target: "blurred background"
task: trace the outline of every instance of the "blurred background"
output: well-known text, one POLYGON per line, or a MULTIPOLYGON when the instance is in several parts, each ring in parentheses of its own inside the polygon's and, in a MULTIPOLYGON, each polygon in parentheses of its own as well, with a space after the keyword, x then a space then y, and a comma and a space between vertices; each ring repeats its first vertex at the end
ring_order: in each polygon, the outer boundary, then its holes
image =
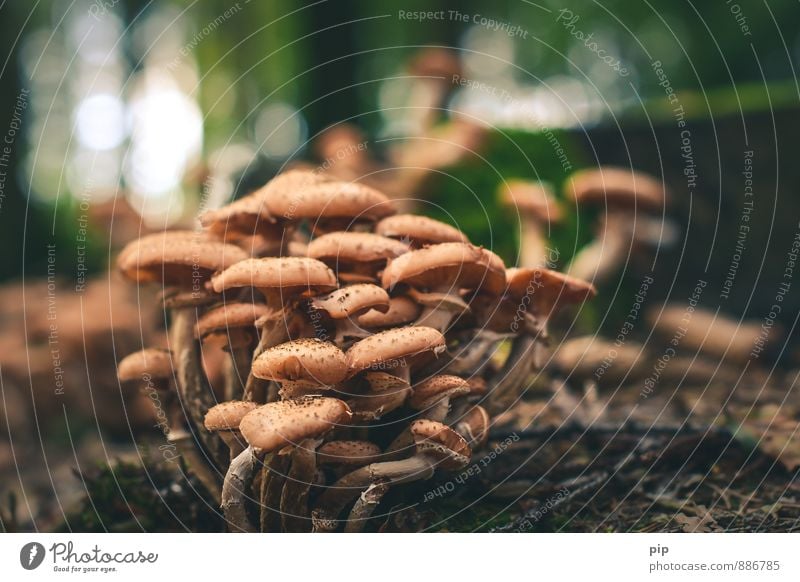
MULTIPOLYGON (((558 0, 448 3, 437 0, 371 3, 350 1, 236 1, 45 0, 37 3, 6 3, 0 7, 0 134, 0 296, 2 492, 15 494, 2 520, 58 528, 87 487, 84 472, 131 452, 131 443, 152 429, 152 411, 139 395, 125 392, 115 379, 115 363, 125 354, 160 341, 164 317, 139 307, 154 300, 119 282, 109 267, 120 247, 148 230, 194 226, 196 214, 254 190, 290 164, 309 161, 340 177, 375 183, 420 212, 458 225, 475 242, 496 250, 509 265, 517 264, 526 221, 499 195, 509 180, 546 182, 562 207, 561 219, 545 225, 552 265, 560 269, 601 234, 603 208, 576 205, 565 193, 569 176, 580 169, 611 165, 649 173, 669 190, 668 204, 653 214, 658 228, 631 247, 610 275, 596 279, 599 297, 565 322, 570 337, 592 337, 601 351, 553 352, 557 376, 573 386, 573 395, 559 406, 586 406, 588 390, 622 397, 626 384, 646 377, 674 334, 675 324, 659 324, 659 314, 672 305, 680 312, 703 281, 697 304, 730 328, 701 325, 700 339, 682 343, 690 365, 669 379, 669 396, 685 384, 699 389, 664 417, 680 420, 701 412, 698 393, 716 403, 703 422, 740 422, 763 404, 770 422, 779 414, 788 434, 772 452, 794 470, 797 413, 790 405, 800 363, 795 327, 800 307, 800 281, 793 281, 800 213, 796 136, 800 133, 796 70, 800 56, 799 5, 795 2, 632 3, 615 0, 591 4, 558 0), (752 341, 732 357, 723 341, 747 325, 756 341, 767 326, 763 353, 751 356, 752 341), (637 304, 643 313, 623 342, 637 354, 626 364, 612 344, 637 304), (749 394, 743 415, 719 406, 737 389, 749 394), (592 375, 614 349, 609 373, 592 375), (724 347, 708 349, 708 335, 721 334, 724 347)), ((663 402, 642 417, 651 421, 666 409, 663 402)), ((638 382, 630 401, 642 403, 638 382)))

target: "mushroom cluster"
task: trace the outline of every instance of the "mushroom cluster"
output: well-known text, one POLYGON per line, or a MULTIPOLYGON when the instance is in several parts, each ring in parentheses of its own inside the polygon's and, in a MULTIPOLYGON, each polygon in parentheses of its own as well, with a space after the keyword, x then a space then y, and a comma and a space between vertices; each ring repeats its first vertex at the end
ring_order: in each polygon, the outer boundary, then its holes
POLYGON ((491 251, 471 244, 465 234, 452 226, 421 216, 395 214, 392 200, 370 186, 335 180, 310 170, 296 169, 284 172, 250 195, 200 216, 203 232, 172 231, 146 236, 124 248, 117 263, 125 277, 139 284, 161 283, 163 306, 170 316, 169 349, 133 354, 120 363, 120 379, 154 382, 166 405, 173 439, 179 442, 191 469, 219 499, 230 531, 361 531, 390 489, 466 467, 474 451, 487 443, 492 414, 519 398, 547 338, 548 319, 563 306, 581 302, 595 294, 592 285, 543 268, 506 269, 502 259, 491 251), (203 363, 215 349, 229 353, 224 390, 212 390, 203 363))

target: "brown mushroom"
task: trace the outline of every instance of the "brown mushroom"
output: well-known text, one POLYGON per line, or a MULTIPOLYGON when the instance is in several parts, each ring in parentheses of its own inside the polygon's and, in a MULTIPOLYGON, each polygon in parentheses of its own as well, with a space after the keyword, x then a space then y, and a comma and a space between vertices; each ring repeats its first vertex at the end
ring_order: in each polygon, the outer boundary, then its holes
POLYGON ((390 297, 388 310, 382 312, 376 309, 371 310, 358 317, 357 322, 360 327, 374 331, 409 324, 418 319, 422 309, 420 305, 408 297, 404 296, 390 297))
POLYGON ((375 233, 384 236, 400 240, 409 244, 412 248, 417 249, 427 245, 448 242, 456 242, 469 243, 466 235, 456 228, 448 224, 423 216, 408 214, 386 217, 375 225, 375 233))
POLYGON ((408 246, 404 243, 393 239, 370 233, 350 232, 334 232, 319 237, 308 244, 308 256, 323 262, 335 270, 340 280, 349 283, 367 282, 371 283, 377 281, 379 272, 383 270, 388 260, 399 256, 408 251, 408 246))
POLYGON ((670 227, 662 221, 654 228, 647 216, 647 212, 662 213, 667 201, 667 194, 663 183, 648 175, 625 168, 601 167, 596 169, 584 170, 574 173, 569 179, 567 193, 578 206, 593 205, 603 208, 605 213, 599 225, 599 230, 595 240, 580 251, 572 260, 567 271, 572 276, 601 284, 626 262, 635 245, 642 241, 657 244, 672 238, 670 227))
POLYGON ((563 217, 563 212, 555 198, 550 185, 540 182, 530 182, 519 180, 511 180, 501 183, 499 190, 500 204, 519 216, 521 236, 520 237, 519 264, 523 267, 531 267, 550 266, 553 262, 553 252, 546 246, 551 225, 559 223, 563 217))
POLYGON ((440 294, 441 299, 435 304, 429 304, 424 309, 416 324, 435 328, 443 332, 448 328, 453 318, 461 312, 464 303, 459 294, 463 290, 481 290, 486 293, 499 294, 503 292, 505 285, 505 268, 501 259, 491 251, 465 243, 441 243, 417 250, 411 251, 392 260, 382 274, 382 285, 391 292, 397 286, 401 284, 431 293, 440 294))
POLYGON ((211 408, 206 415, 204 423, 207 430, 218 435, 229 448, 231 462, 243 451, 244 447, 239 426, 243 417, 257 407, 257 403, 240 401, 227 401, 219 404, 211 408))
POLYGON ((314 324, 317 337, 324 340, 328 338, 328 327, 333 327, 334 334, 333 341, 338 345, 342 345, 345 341, 355 338, 363 338, 371 333, 358 325, 358 318, 372 310, 386 313, 390 307, 390 299, 388 294, 384 289, 373 284, 354 284, 310 299, 308 303, 309 316, 314 324), (328 324, 324 329, 316 329, 327 320, 328 324))
POLYGON ((413 409, 422 411, 422 417, 443 423, 450 410, 450 402, 452 398, 469 394, 470 388, 466 380, 454 375, 435 375, 414 386, 413 394, 409 400, 409 404, 413 409))

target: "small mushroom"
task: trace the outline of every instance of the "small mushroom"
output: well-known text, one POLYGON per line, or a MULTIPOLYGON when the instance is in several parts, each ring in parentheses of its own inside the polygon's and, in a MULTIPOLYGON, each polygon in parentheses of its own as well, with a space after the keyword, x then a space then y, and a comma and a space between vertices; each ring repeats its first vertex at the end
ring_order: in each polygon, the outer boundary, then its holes
POLYGON ((436 375, 414 386, 413 394, 409 400, 409 404, 413 409, 422 411, 422 417, 443 423, 450 410, 450 400, 455 397, 466 395, 470 393, 470 387, 466 380, 454 375, 436 375))
POLYGON ((547 325, 550 318, 556 315, 562 307, 581 303, 593 297, 596 293, 594 286, 584 281, 544 268, 508 269, 506 294, 518 303, 521 314, 521 322, 529 322, 521 327, 522 333, 514 339, 510 353, 502 368, 492 379, 490 386, 491 397, 490 402, 491 406, 497 408, 504 407, 517 398, 518 392, 526 387, 527 379, 533 366, 537 367, 541 365, 541 356, 539 352, 547 335, 547 325))
POLYGON ((599 384, 616 384, 641 378, 648 370, 650 355, 643 345, 631 340, 619 345, 597 336, 584 336, 565 341, 556 349, 551 360, 554 370, 566 378, 574 378, 581 381, 586 380, 595 381, 599 384))
POLYGON ((219 347, 231 354, 228 379, 226 386, 226 400, 234 400, 242 397, 246 379, 249 374, 252 356, 251 355, 257 343, 256 321, 271 311, 264 304, 241 303, 226 303, 205 313, 197 322, 197 335, 204 344, 219 347))
POLYGON ((450 225, 428 217, 410 214, 402 214, 385 218, 376 224, 374 233, 406 242, 414 249, 422 248, 427 245, 449 242, 469 243, 466 235, 456 228, 450 225))
POLYGON ((389 329, 356 342, 346 353, 348 372, 349 377, 364 371, 390 371, 409 384, 411 368, 438 356, 445 350, 445 338, 438 330, 422 326, 409 326, 389 329))
POLYGON ((243 417, 257 407, 257 403, 240 401, 231 401, 221 403, 211 408, 206 415, 204 423, 207 430, 218 435, 229 448, 231 461, 241 453, 244 449, 241 432, 239 426, 243 417))
POLYGON ((474 406, 456 420, 453 429, 463 437, 469 445, 472 450, 476 450, 482 448, 488 440, 491 419, 487 411, 482 406, 474 406))
POLYGON ((391 261, 384 271, 382 277, 382 286, 391 292, 396 286, 403 284, 414 289, 441 294, 441 300, 434 304, 426 305, 417 323, 445 332, 454 317, 462 312, 464 303, 459 294, 463 290, 482 290, 488 293, 499 294, 503 292, 505 285, 505 268, 501 259, 491 251, 465 243, 441 243, 403 254, 391 261))
MULTIPOLYGON (((372 333, 358 326, 358 317, 372 310, 379 312, 388 312, 390 305, 390 299, 388 294, 384 289, 373 284, 364 284, 351 285, 310 299, 308 303, 310 316, 314 322, 324 318, 332 322, 335 334, 333 340, 337 345, 342 345, 348 339, 365 337, 372 333)), ((315 330, 319 339, 327 339, 327 330, 315 330)))
POLYGON ((626 261, 634 246, 642 237, 656 244, 663 240, 674 238, 666 224, 661 221, 661 228, 655 233, 650 220, 645 220, 647 212, 662 213, 667 200, 667 195, 663 183, 648 175, 628 169, 609 167, 603 167, 596 169, 579 171, 570 176, 567 193, 577 205, 596 205, 605 210, 596 239, 574 257, 566 272, 572 276, 601 284, 610 278, 626 261), (650 237, 656 234, 655 241, 650 237))
POLYGON ((512 180, 501 183, 499 190, 500 204, 515 213, 519 216, 521 233, 520 238, 519 264, 523 267, 532 267, 549 266, 552 254, 546 245, 551 225, 559 223, 563 217, 563 211, 554 196, 550 185, 542 182, 528 182, 520 180, 512 180))
POLYGON ((288 383, 295 388, 303 387, 316 390, 327 390, 343 381, 349 372, 345 353, 333 344, 316 339, 300 339, 277 345, 267 349, 254 360, 252 371, 256 377, 281 383, 288 383))
POLYGON ((347 283, 356 283, 363 282, 372 283, 377 282, 379 272, 384 269, 388 260, 399 256, 408 251, 407 244, 390 238, 371 233, 351 232, 333 232, 319 237, 308 244, 308 256, 323 262, 336 271, 340 280, 347 283))
POLYGON ((368 441, 348 440, 336 440, 325 443, 317 449, 317 460, 319 464, 326 465, 333 465, 343 467, 357 467, 369 464, 376 461, 381 453, 380 447, 368 441))
MULTIPOLYGON (((343 477, 323 492, 312 515, 315 531, 332 531, 336 529, 339 517, 347 505, 371 487, 381 485, 386 487, 430 478, 437 467, 446 470, 458 470, 467 465, 471 457, 471 450, 463 437, 445 425, 431 420, 421 419, 413 421, 409 427, 389 448, 387 452, 398 460, 385 461, 371 464, 356 470, 343 477)), ((359 507, 359 515, 350 518, 364 521, 368 518, 364 509, 359 507)), ((373 509, 378 503, 371 503, 373 509)))

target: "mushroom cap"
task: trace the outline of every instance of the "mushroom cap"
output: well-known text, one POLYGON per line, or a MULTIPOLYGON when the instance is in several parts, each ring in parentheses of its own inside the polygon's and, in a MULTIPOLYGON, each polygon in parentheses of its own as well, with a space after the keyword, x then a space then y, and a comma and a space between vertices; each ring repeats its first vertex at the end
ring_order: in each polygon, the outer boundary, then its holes
POLYGON ((487 394, 488 390, 488 385, 485 379, 480 376, 472 376, 466 380, 468 385, 470 389, 470 396, 483 396, 487 394))
POLYGON ((667 195, 663 183, 647 174, 624 168, 604 166, 599 168, 582 170, 574 173, 570 176, 567 188, 567 194, 577 203, 599 204, 617 208, 652 210, 661 210, 667 200, 667 195))
POLYGON ((446 242, 457 242, 468 243, 469 241, 466 235, 458 229, 448 224, 428 217, 410 214, 402 214, 385 218, 376 224, 375 232, 380 235, 409 242, 417 247, 446 242))
POLYGON ((332 464, 354 466, 366 465, 375 461, 381 455, 381 450, 379 446, 368 441, 348 440, 338 440, 325 443, 317 449, 317 458, 319 463, 324 464, 332 464))
POLYGON ((428 353, 437 355, 446 349, 444 336, 437 330, 429 327, 419 326, 407 326, 387 330, 373 335, 354 343, 346 353, 348 367, 351 376, 363 370, 382 370, 395 368, 405 364, 407 360, 411 360, 428 353))
POLYGON ((307 382, 312 386, 331 386, 339 383, 346 378, 348 370, 346 355, 334 344, 316 339, 300 339, 281 344, 267 349, 254 360, 251 371, 258 378, 276 381, 307 382))
POLYGON ((241 261, 214 276, 211 280, 214 290, 218 293, 231 288, 250 287, 279 290, 288 296, 297 295, 307 292, 325 292, 338 288, 338 283, 334 274, 324 263, 307 257, 270 257, 257 259, 252 258, 241 261))
POLYGON ((370 392, 379 393, 391 391, 404 390, 410 388, 410 384, 404 379, 386 372, 376 371, 372 371, 364 373, 364 378, 369 385, 370 392))
POLYGON ((468 464, 471 457, 471 450, 465 439, 449 427, 439 422, 427 419, 419 419, 412 422, 409 429, 418 453, 422 453, 434 456, 439 461, 442 468, 448 470, 456 470, 462 468, 468 464))
POLYGON ((239 426, 244 416, 259 406, 257 403, 244 401, 228 401, 216 405, 209 409, 205 416, 204 421, 205 428, 210 431, 234 431, 239 429, 239 426))
POLYGON ((491 251, 465 243, 442 243, 411 251, 390 261, 382 275, 382 285, 389 290, 398 284, 403 283, 416 287, 431 289, 449 288, 454 290, 464 288, 475 290, 480 289, 493 294, 499 294, 503 292, 506 283, 505 268, 502 259, 491 251))
POLYGON ((390 306, 390 299, 388 293, 382 288, 376 285, 364 283, 352 285, 335 290, 327 294, 315 297, 310 300, 309 304, 312 309, 326 312, 329 317, 336 320, 359 316, 372 309, 379 312, 388 310, 390 306))
POLYGON ((329 180, 294 190, 290 193, 283 192, 279 195, 266 192, 265 197, 272 216, 289 220, 307 219, 312 221, 330 218, 349 218, 354 222, 375 221, 394 213, 394 207, 389 198, 377 190, 363 184, 329 180))
POLYGON ((297 399, 274 402, 261 406, 245 415, 241 421, 239 429, 247 443, 254 448, 267 453, 274 451, 288 445, 294 445, 308 438, 316 438, 322 436, 339 425, 350 423, 351 413, 346 403, 339 399, 327 397, 303 397, 297 399))
POLYGON ((206 288, 188 291, 173 287, 166 287, 159 290, 158 297, 164 309, 173 309, 187 307, 197 307, 206 306, 218 302, 221 298, 221 296, 206 288))
POLYGON ((591 283, 554 271, 544 268, 511 268, 507 270, 508 294, 515 299, 520 299, 528 294, 532 294, 532 301, 538 309, 537 315, 549 315, 561 306, 569 304, 577 304, 592 298, 596 295, 596 289, 591 283))
POLYGON ((255 321, 273 311, 267 305, 239 302, 230 302, 211 309, 201 316, 197 323, 197 336, 202 338, 212 333, 225 331, 235 328, 255 328, 255 321))
POLYGON ((510 180, 502 182, 498 191, 501 205, 519 212, 524 215, 530 216, 540 222, 553 224, 558 223, 563 219, 563 211, 553 194, 552 186, 548 183, 517 180, 510 180))
POLYGON ((419 316, 422 309, 420 305, 408 297, 404 296, 390 297, 388 310, 384 313, 376 309, 370 310, 357 318, 358 325, 364 328, 371 329, 383 327, 389 327, 407 324, 416 320, 419 316))
POLYGON ((172 353, 168 350, 156 348, 147 348, 128 355, 119 362, 117 368, 117 376, 120 382, 137 381, 142 381, 146 375, 155 380, 162 379, 170 379, 173 375, 172 353))
POLYGON ((416 385, 412 396, 409 400, 409 403, 412 408, 419 410, 427 409, 443 398, 465 395, 470 393, 470 387, 467 381, 457 376, 451 375, 436 375, 416 385))
POLYGON ((239 247, 212 239, 202 233, 187 231, 166 231, 145 236, 129 244, 122 250, 117 259, 117 266, 125 277, 137 283, 154 282, 187 287, 198 285, 198 280, 203 282, 215 272, 247 258, 247 253, 239 247))
POLYGON ((405 243, 386 237, 371 233, 338 231, 322 235, 308 244, 308 256, 325 262, 330 265, 354 263, 368 263, 395 258, 407 252, 410 248, 405 243))

